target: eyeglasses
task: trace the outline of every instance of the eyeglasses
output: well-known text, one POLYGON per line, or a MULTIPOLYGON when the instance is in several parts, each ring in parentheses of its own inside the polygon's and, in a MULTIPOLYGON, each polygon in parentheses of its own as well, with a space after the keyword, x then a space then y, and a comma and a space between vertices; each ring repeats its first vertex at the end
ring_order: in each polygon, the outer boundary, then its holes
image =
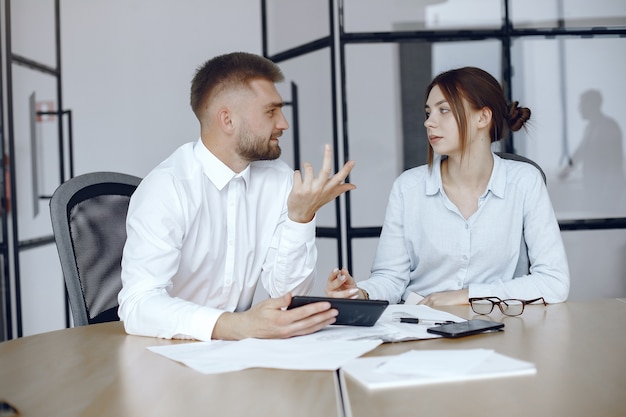
POLYGON ((494 306, 497 305, 503 314, 509 316, 517 316, 523 313, 525 305, 540 301, 541 301, 545 307, 547 305, 543 297, 530 300, 508 299, 503 300, 497 297, 486 297, 470 298, 469 301, 471 307, 474 312, 481 315, 490 314, 493 310, 494 306))

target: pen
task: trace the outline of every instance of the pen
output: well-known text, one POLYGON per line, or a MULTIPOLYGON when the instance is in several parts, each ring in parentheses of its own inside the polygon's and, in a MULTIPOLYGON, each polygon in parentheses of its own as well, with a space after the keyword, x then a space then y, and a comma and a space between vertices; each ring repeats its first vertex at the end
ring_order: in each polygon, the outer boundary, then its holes
POLYGON ((454 321, 448 320, 443 321, 437 320, 422 319, 411 317, 401 317, 400 320, 401 323, 423 324, 439 325, 455 323, 454 321))

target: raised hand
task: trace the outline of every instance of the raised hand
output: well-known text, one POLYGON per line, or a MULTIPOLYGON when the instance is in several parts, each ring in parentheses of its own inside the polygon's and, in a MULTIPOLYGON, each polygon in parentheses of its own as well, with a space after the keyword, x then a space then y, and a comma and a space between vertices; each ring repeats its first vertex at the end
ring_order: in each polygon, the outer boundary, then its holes
POLYGON ((331 177, 332 159, 332 150, 331 146, 327 144, 324 149, 324 154, 322 167, 316 178, 311 163, 303 163, 303 167, 302 172, 295 170, 294 175, 293 187, 288 199, 288 215, 291 220, 302 223, 306 223, 312 220, 318 210, 327 203, 333 200, 344 192, 355 189, 355 185, 343 182, 347 177, 354 166, 354 161, 348 161, 341 170, 331 177))

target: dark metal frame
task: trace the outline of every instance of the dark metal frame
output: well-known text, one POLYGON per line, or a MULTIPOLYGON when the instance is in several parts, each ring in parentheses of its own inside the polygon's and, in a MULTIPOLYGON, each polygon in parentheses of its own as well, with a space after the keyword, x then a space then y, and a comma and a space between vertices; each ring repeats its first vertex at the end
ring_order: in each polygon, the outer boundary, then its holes
MULTIPOLYGON (((564 27, 564 22, 560 21, 558 27, 547 29, 515 29, 512 24, 509 11, 510 0, 502 0, 503 8, 503 20, 501 28, 480 30, 406 31, 397 31, 362 33, 346 33, 344 29, 344 13, 343 0, 337 0, 339 31, 338 37, 340 71, 336 72, 335 58, 336 54, 334 25, 335 13, 334 0, 328 0, 330 29, 329 36, 272 55, 268 54, 267 31, 266 0, 261 0, 262 26, 262 54, 277 63, 329 47, 331 55, 331 68, 333 107, 333 143, 336 149, 338 142, 338 134, 336 106, 337 97, 336 82, 338 74, 341 86, 340 99, 342 108, 343 124, 342 136, 343 140, 344 162, 349 160, 349 139, 347 118, 346 75, 345 48, 347 44, 389 43, 404 42, 442 42, 475 41, 491 39, 499 40, 502 44, 502 76, 506 97, 511 102, 511 48, 512 40, 516 38, 539 37, 550 38, 585 37, 626 37, 626 28, 613 28, 595 27, 587 29, 572 29, 564 27)), ((352 240, 359 238, 378 238, 383 227, 352 227, 350 193, 345 194, 346 211, 347 255, 347 267, 352 270, 352 240)), ((559 222, 560 230, 589 230, 626 228, 626 217, 620 218, 564 220, 559 222)), ((338 264, 343 266, 341 234, 342 220, 338 198, 335 202, 336 212, 336 228, 318 228, 318 236, 338 239, 338 264)), ((512 136, 505 143, 505 152, 515 153, 512 136)), ((335 171, 340 164, 335 152, 335 171)))
MULTIPOLYGON (((56 69, 28 58, 16 54, 12 51, 11 30, 11 0, 5 0, 5 38, 4 43, 6 47, 6 94, 2 92, 3 102, 6 106, 7 113, 6 128, 8 149, 5 149, 5 139, 0 146, 2 155, 8 155, 9 163, 2 162, 1 167, 4 187, 0 191, 2 206, 2 240, 0 244, 0 256, 2 260, 5 285, 5 304, 4 319, 6 323, 5 339, 12 339, 15 335, 19 337, 23 336, 20 275, 20 255, 21 251, 55 243, 52 235, 20 241, 18 230, 18 218, 16 172, 14 159, 15 151, 15 142, 13 112, 13 88, 12 65, 17 64, 56 78, 56 111, 38 112, 39 115, 56 115, 58 119, 58 143, 60 168, 59 177, 59 185, 66 180, 66 165, 69 165, 69 177, 73 177, 72 119, 71 110, 63 110, 62 80, 61 73, 61 39, 60 16, 60 0, 54 0, 55 40, 55 47, 56 69), (62 116, 68 116, 68 135, 69 161, 65 161, 64 126, 62 116), (16 330, 13 329, 13 316, 11 284, 11 273, 14 281, 15 320, 16 330), (7 172, 9 178, 8 191, 11 201, 11 216, 7 212, 7 188, 4 182, 7 172), (11 234, 9 237, 9 217, 11 221, 11 234)), ((66 302, 65 314, 66 326, 70 326, 70 310, 66 302)), ((49 199, 49 196, 38 196, 42 199, 49 199)), ((1 133, 4 135, 4 125, 1 133)))

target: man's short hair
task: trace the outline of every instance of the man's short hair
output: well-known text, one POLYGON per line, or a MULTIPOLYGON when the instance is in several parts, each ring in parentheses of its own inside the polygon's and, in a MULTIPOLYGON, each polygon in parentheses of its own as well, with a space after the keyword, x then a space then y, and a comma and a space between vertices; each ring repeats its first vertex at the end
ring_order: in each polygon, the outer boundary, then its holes
POLYGON ((196 116, 200 119, 201 110, 207 101, 223 91, 233 88, 247 88, 251 80, 258 79, 264 79, 275 83, 285 80, 282 72, 278 66, 270 60, 259 55, 243 52, 235 52, 214 57, 198 68, 191 84, 190 104, 196 116))

